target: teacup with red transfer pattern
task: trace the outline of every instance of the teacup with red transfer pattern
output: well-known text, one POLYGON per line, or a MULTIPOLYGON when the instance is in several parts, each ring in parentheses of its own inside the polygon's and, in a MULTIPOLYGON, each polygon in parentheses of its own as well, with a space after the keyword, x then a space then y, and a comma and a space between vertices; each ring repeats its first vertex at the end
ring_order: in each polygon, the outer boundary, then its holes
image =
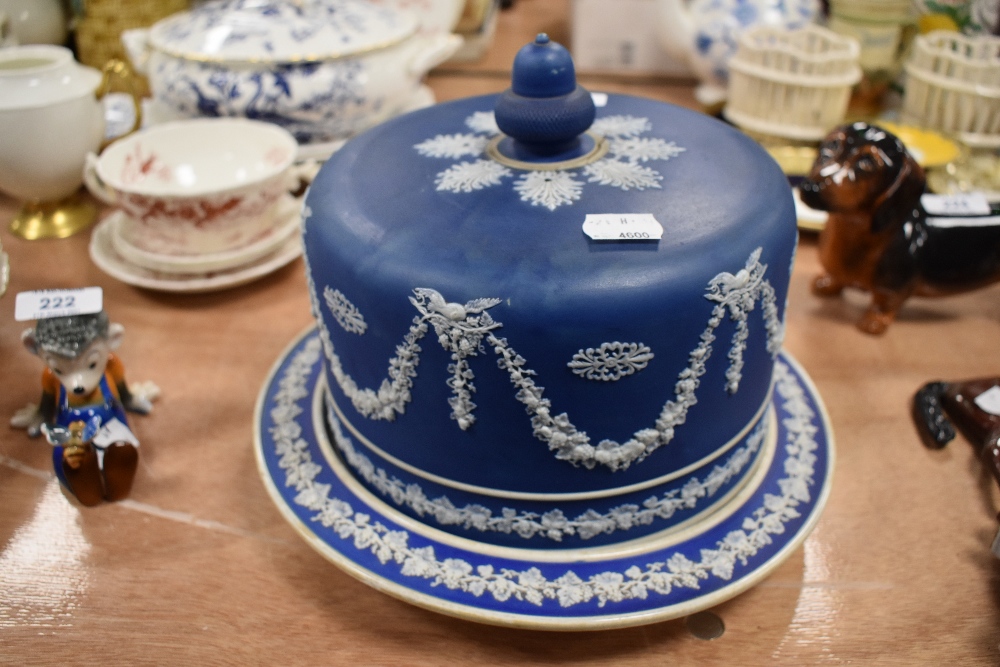
POLYGON ((228 251, 255 242, 272 231, 282 197, 298 185, 298 176, 292 167, 298 147, 294 137, 281 127, 258 121, 222 118, 177 121, 158 125, 113 143, 98 157, 91 154, 85 168, 85 182, 93 194, 126 214, 119 231, 132 246, 161 255, 195 255, 228 251))

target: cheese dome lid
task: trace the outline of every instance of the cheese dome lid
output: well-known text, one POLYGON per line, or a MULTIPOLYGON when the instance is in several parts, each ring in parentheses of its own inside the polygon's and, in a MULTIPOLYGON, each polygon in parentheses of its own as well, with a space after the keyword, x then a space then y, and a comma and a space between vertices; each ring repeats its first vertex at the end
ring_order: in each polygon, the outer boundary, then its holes
POLYGON ((417 30, 417 19, 408 13, 358 0, 214 0, 189 11, 168 17, 154 24, 148 39, 155 50, 186 59, 215 62, 294 62, 327 60, 372 51, 400 42, 417 30))
POLYGON ((791 189, 781 169, 756 142, 736 129, 707 115, 654 100, 621 95, 591 95, 577 84, 566 51, 542 35, 518 54, 510 91, 444 103, 392 119, 350 140, 323 165, 311 186, 303 207, 303 243, 314 312, 324 327, 331 385, 359 414, 359 433, 412 468, 458 483, 515 493, 586 493, 644 483, 697 463, 748 424, 767 398, 782 327, 778 319, 787 290, 797 233, 791 189), (664 455, 602 474, 562 461, 540 442, 513 379, 478 369, 474 401, 459 390, 447 403, 429 387, 465 387, 456 357, 491 356, 483 331, 496 331, 530 366, 553 405, 572 406, 572 431, 602 455, 632 456, 631 425, 656 423, 666 399, 701 377, 699 370, 680 371, 703 360, 719 326, 719 348, 703 371, 714 387, 697 394, 702 415, 728 415, 727 419, 703 418, 664 455), (607 396, 595 382, 572 383, 574 355, 605 343, 648 345, 656 356, 643 371, 616 385, 616 399, 628 395, 627 413, 649 417, 609 419, 607 396), (412 347, 398 342, 412 328, 424 349, 417 387, 411 392, 399 363, 412 347), (757 310, 752 337, 732 322, 750 310, 757 310), (428 331, 428 308, 455 324, 428 331), (449 450, 457 432, 473 450, 449 450), (742 373, 743 388, 732 394, 725 386, 742 373), (511 471, 514 451, 527 462, 511 471))
MULTIPOLYGON (((571 59, 565 49, 542 34, 516 56, 511 88, 499 96, 483 96, 441 104, 393 119, 353 139, 330 159, 318 175, 311 193, 311 211, 352 219, 388 234, 412 233, 414 217, 447 236, 466 231, 471 234, 492 235, 497 225, 516 225, 522 236, 547 237, 553 234, 583 236, 582 226, 588 215, 647 214, 656 218, 665 231, 659 253, 688 244, 717 242, 747 218, 787 218, 792 208, 789 186, 779 168, 754 141, 736 129, 706 115, 662 102, 621 95, 592 95, 576 83, 571 59), (399 225, 405 232, 389 231, 399 225)), ((437 243, 434 229, 427 229, 428 243, 437 243)))

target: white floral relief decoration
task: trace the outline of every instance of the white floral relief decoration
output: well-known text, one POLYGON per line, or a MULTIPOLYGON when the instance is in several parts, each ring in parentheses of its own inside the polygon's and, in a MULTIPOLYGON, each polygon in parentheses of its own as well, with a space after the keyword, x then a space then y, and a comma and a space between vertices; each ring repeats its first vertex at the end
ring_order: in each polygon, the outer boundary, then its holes
POLYGON ((503 177, 512 175, 511 170, 498 163, 488 160, 479 160, 475 162, 464 162, 438 174, 435 184, 439 190, 448 190, 454 192, 469 192, 500 184, 503 177))
POLYGON ((494 136, 500 134, 501 130, 497 124, 493 111, 480 111, 474 113, 465 120, 466 126, 474 131, 474 132, 494 136))
POLYGON ((320 359, 321 342, 313 337, 295 354, 280 379, 270 416, 274 424, 269 428, 280 468, 285 471, 284 486, 295 489, 294 503, 312 512, 311 518, 360 551, 368 551, 383 564, 395 563, 402 576, 424 579, 432 586, 442 586, 478 597, 488 594, 501 603, 513 599, 540 606, 547 600, 555 601, 564 608, 595 601, 599 607, 628 600, 645 599, 651 594, 668 595, 673 589, 700 589, 700 583, 714 576, 726 582, 733 578, 737 563, 746 566, 752 557, 786 531, 786 523, 800 517, 799 505, 811 502, 816 460, 818 426, 802 385, 786 365, 779 360, 775 365, 776 389, 786 416, 782 421, 785 427, 784 459, 780 464, 785 476, 776 482, 780 493, 764 493, 762 505, 745 513, 741 527, 728 533, 711 548, 702 548, 696 561, 679 551, 643 566, 633 565, 622 571, 605 571, 583 579, 568 568, 560 577, 548 578, 537 566, 521 570, 495 566, 485 561, 475 565, 461 558, 438 558, 433 545, 418 547, 409 546, 410 532, 390 529, 367 513, 356 511, 349 501, 331 495, 331 485, 315 481, 322 468, 312 460, 299 420, 310 395, 307 378, 320 359))
POLYGON ((440 158, 458 158, 469 155, 479 155, 484 151, 489 140, 486 136, 475 134, 453 134, 451 135, 438 135, 433 139, 424 142, 416 146, 417 151, 429 157, 440 158))
POLYGON ((346 331, 360 335, 364 334, 368 326, 363 317, 355 305, 351 302, 338 290, 331 289, 328 285, 324 290, 324 298, 329 309, 340 326, 346 331))
POLYGON ((598 348, 587 348, 576 353, 567 365, 574 373, 589 380, 608 381, 616 381, 623 377, 630 375, 645 368, 654 357, 649 347, 640 343, 623 343, 617 342, 604 343, 598 348))
POLYGON ((515 398, 525 406, 536 438, 548 445, 558 459, 589 468, 602 465, 614 470, 627 468, 674 439, 675 429, 684 423, 689 409, 697 403, 696 393, 712 350, 716 329, 728 315, 736 326, 728 356, 730 361, 726 374, 726 390, 736 393, 741 377, 750 313, 760 300, 767 333, 767 349, 775 358, 780 349, 784 328, 778 317, 774 289, 764 277, 767 266, 760 263, 761 248, 756 249, 735 275, 723 271, 710 281, 705 297, 716 303, 697 347, 689 354, 689 366, 679 373, 674 399, 667 401, 653 426, 641 429, 623 444, 606 438, 595 446, 586 432, 577 430, 566 413, 553 414, 551 400, 544 397, 544 389, 532 380, 536 374, 506 340, 494 334, 502 325, 485 312, 502 301, 497 298, 477 299, 463 304, 448 302, 434 289, 416 288, 409 300, 418 312, 390 364, 386 375, 378 389, 362 388, 345 371, 321 316, 318 321, 332 377, 360 414, 370 419, 393 420, 406 409, 419 360, 419 342, 433 326, 439 343, 452 354, 449 374, 451 416, 464 431, 474 423, 474 375, 467 359, 485 352, 484 344, 494 350, 499 368, 506 371, 517 392, 515 398))
POLYGON ((514 189, 520 195, 522 200, 529 202, 533 205, 541 205, 552 211, 561 205, 578 200, 582 193, 583 184, 575 179, 570 173, 563 171, 531 171, 526 173, 514 183, 514 189))
POLYGON ((454 526, 486 532, 514 533, 525 539, 539 536, 560 542, 565 536, 576 535, 585 540, 603 533, 607 534, 649 524, 658 519, 670 519, 678 510, 694 509, 701 499, 712 498, 720 488, 742 472, 760 449, 766 433, 767 420, 763 418, 748 437, 745 445, 738 447, 724 462, 714 466, 703 481, 693 476, 682 487, 673 489, 659 496, 652 495, 640 505, 631 503, 623 504, 603 513, 590 509, 571 519, 558 507, 542 514, 503 507, 498 517, 488 508, 476 503, 458 507, 446 496, 430 499, 419 484, 406 483, 374 465, 367 456, 357 451, 351 439, 344 434, 339 419, 328 409, 328 419, 335 441, 345 460, 361 478, 398 505, 408 507, 422 517, 432 517, 439 525, 454 526))
MULTIPOLYGON (((526 171, 516 178, 513 187, 523 201, 553 211, 564 205, 571 204, 580 199, 586 182, 618 188, 625 191, 660 187, 663 176, 659 171, 643 164, 649 161, 665 161, 680 155, 685 149, 663 139, 637 136, 652 129, 649 119, 624 115, 617 115, 596 119, 590 131, 609 139, 609 149, 606 156, 583 167, 562 170, 526 171)), ((480 111, 466 118, 465 125, 472 133, 442 134, 415 145, 417 152, 429 158, 463 160, 438 173, 435 180, 436 190, 460 193, 501 185, 503 179, 514 177, 514 171, 484 156, 490 138, 499 135, 500 131, 492 112, 480 111)))

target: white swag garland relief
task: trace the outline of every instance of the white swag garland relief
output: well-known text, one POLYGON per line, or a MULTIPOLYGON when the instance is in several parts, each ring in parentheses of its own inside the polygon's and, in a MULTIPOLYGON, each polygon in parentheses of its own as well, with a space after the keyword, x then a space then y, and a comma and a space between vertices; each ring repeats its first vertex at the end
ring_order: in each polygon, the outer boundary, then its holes
POLYGON ((710 281, 705 297, 716 303, 698 346, 689 354, 689 366, 678 375, 675 398, 666 403, 653 427, 638 430, 623 444, 605 438, 595 446, 587 434, 576 429, 566 413, 552 414, 551 401, 543 396, 545 390, 532 380, 535 372, 526 367, 527 362, 506 341, 493 333, 502 326, 485 311, 501 302, 499 298, 478 299, 462 304, 448 302, 435 290, 417 287, 409 300, 419 313, 389 363, 388 376, 376 390, 361 387, 345 372, 321 317, 320 331, 333 377, 359 413, 370 419, 391 420, 405 411, 419 360, 419 343, 432 325, 441 345, 453 354, 449 377, 451 416, 463 430, 474 424, 474 376, 467 359, 485 352, 484 343, 494 350, 499 367, 507 372, 517 392, 516 397, 530 416, 534 436, 548 445, 558 459, 589 468, 601 464, 613 470, 625 469, 673 439, 676 427, 684 423, 689 409, 697 403, 696 393, 715 339, 714 331, 729 314, 736 328, 728 355, 730 362, 726 375, 728 392, 738 391, 747 336, 749 313, 760 300, 767 333, 767 350, 776 358, 781 344, 783 325, 778 318, 775 291, 764 277, 767 266, 760 263, 761 248, 757 248, 735 275, 723 271, 710 281))
POLYGON ((433 546, 410 547, 408 531, 390 529, 364 512, 356 512, 348 501, 330 496, 331 486, 314 481, 323 468, 313 462, 298 419, 305 411, 300 402, 309 397, 308 376, 318 362, 321 352, 320 342, 313 337, 292 359, 281 378, 270 415, 275 425, 270 428, 280 469, 285 471, 285 486, 295 488, 295 503, 313 512, 311 519, 328 528, 356 549, 371 552, 382 564, 396 563, 402 576, 419 578, 479 597, 487 593, 500 603, 513 598, 540 606, 549 599, 566 608, 596 600, 599 607, 627 600, 648 598, 651 593, 666 595, 676 588, 699 589, 700 582, 714 576, 726 581, 732 579, 737 561, 743 565, 786 530, 786 523, 801 516, 798 505, 810 502, 818 446, 815 437, 819 429, 801 384, 782 361, 775 363, 776 389, 787 417, 782 420, 787 432, 782 469, 785 475, 777 484, 781 495, 766 493, 761 506, 746 513, 740 529, 731 531, 712 548, 700 550, 700 560, 692 560, 680 552, 641 567, 633 565, 623 572, 607 571, 582 579, 571 570, 551 580, 534 566, 524 570, 498 568, 487 562, 475 566, 460 558, 438 559, 433 546))
MULTIPOLYGON (((581 168, 547 171, 526 171, 518 177, 513 186, 522 201, 554 211, 558 207, 572 203, 580 198, 585 184, 578 176, 586 177, 586 182, 618 188, 624 191, 659 187, 663 176, 657 171, 642 164, 652 160, 666 161, 687 150, 663 139, 637 136, 652 129, 647 118, 617 115, 597 119, 590 128, 593 133, 607 138, 610 144, 607 156, 581 168)), ((455 160, 466 157, 477 158, 473 161, 462 161, 437 174, 435 182, 437 190, 466 193, 502 184, 504 178, 513 177, 515 171, 483 156, 490 138, 501 133, 492 111, 475 112, 464 122, 473 133, 438 135, 413 147, 422 155, 430 158, 455 160)))
POLYGON ((486 532, 514 533, 527 540, 537 535, 559 542, 564 536, 578 535, 584 541, 598 535, 650 524, 656 519, 669 519, 679 510, 696 508, 700 499, 709 498, 744 469, 761 447, 766 433, 767 418, 763 418, 747 439, 746 444, 740 447, 724 462, 715 466, 703 481, 693 477, 681 487, 671 490, 660 496, 652 495, 641 504, 623 504, 603 513, 590 509, 571 519, 559 508, 541 514, 504 507, 498 517, 488 508, 476 503, 457 508, 447 496, 429 499, 419 484, 407 484, 374 465, 368 457, 357 451, 351 439, 344 434, 338 419, 329 410, 327 422, 331 427, 334 438, 347 463, 367 482, 398 505, 407 506, 421 517, 430 516, 440 525, 454 526, 486 532))
POLYGON ((363 317, 355 305, 346 298, 339 290, 335 290, 327 286, 324 290, 324 297, 327 305, 338 324, 346 331, 360 335, 364 334, 368 326, 363 317))

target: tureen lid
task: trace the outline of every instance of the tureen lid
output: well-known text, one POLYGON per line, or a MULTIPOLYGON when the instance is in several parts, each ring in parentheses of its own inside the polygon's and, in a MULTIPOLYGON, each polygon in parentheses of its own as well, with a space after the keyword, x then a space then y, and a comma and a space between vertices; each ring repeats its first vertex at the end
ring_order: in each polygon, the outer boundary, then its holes
POLYGON ((412 15, 385 7, 355 0, 216 0, 204 4, 191 11, 170 16, 154 25, 149 34, 150 46, 159 51, 190 60, 227 62, 293 62, 327 60, 384 48, 403 40, 416 31, 417 21, 412 15))

